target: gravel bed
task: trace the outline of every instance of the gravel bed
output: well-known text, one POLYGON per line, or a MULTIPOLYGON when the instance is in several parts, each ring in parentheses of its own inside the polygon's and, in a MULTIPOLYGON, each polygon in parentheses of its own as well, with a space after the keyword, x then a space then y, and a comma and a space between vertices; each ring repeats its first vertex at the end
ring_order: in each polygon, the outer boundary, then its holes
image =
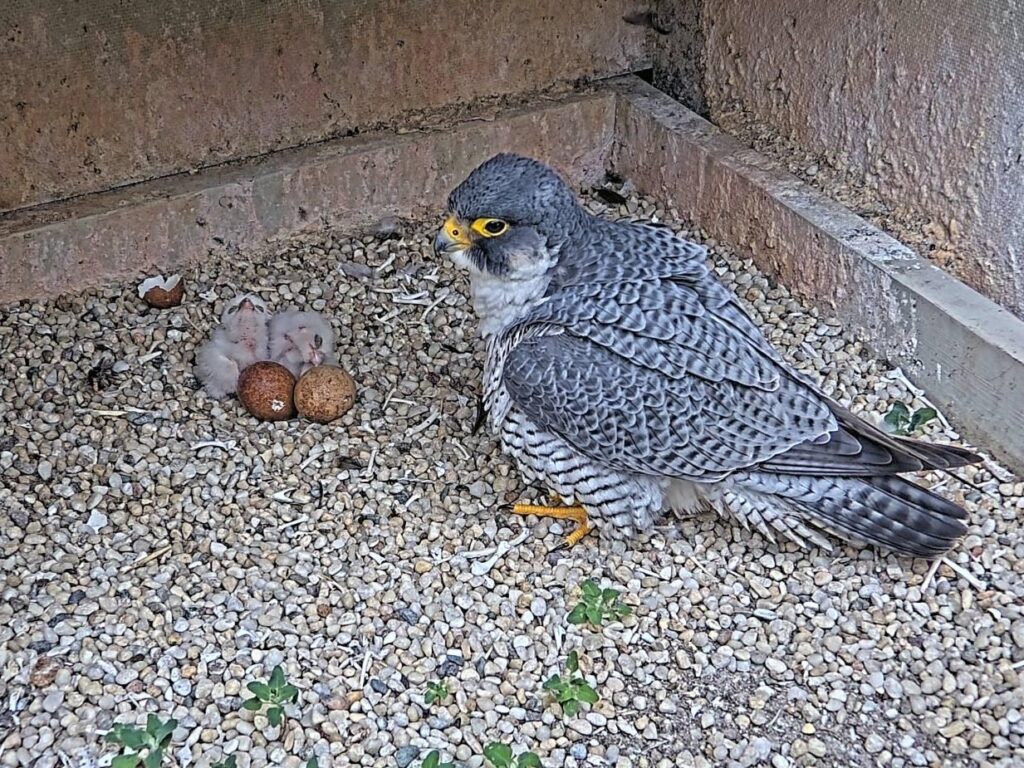
MULTIPOLYGON (((463 276, 430 252, 434 222, 389 237, 307 234, 263 255, 225 255, 188 274, 185 304, 163 312, 144 307, 131 285, 7 307, 0 322, 0 568, 0 766, 98 766, 116 753, 102 738, 114 722, 142 724, 150 712, 179 720, 165 764, 204 767, 235 754, 238 766, 302 766, 315 754, 320 766, 417 766, 430 748, 465 766, 483 766, 482 747, 496 740, 536 752, 547 766, 1020 765, 1024 754, 1024 540, 1017 521, 1024 515, 1024 484, 993 464, 963 472, 965 480, 926 476, 971 510, 971 533, 940 567, 837 544, 831 552, 772 542, 712 516, 689 517, 616 549, 592 535, 570 552, 548 553, 566 531, 557 521, 515 518, 503 506, 518 499, 543 501, 542 489, 524 487, 489 435, 473 433, 483 360, 463 276), (248 289, 275 308, 312 308, 333 317, 340 357, 359 385, 357 406, 335 425, 256 422, 233 400, 213 401, 197 388, 191 360, 226 300, 248 289), (301 692, 284 728, 240 707, 249 681, 266 679, 278 663, 301 692), (574 648, 601 701, 567 719, 541 688, 574 648), (632 614, 599 630, 566 623, 586 578, 622 589, 632 614), (428 681, 445 679, 452 696, 429 706, 423 696, 428 681), (498 542, 509 551, 495 560, 484 553, 498 542)), ((900 373, 870 359, 854 335, 767 282, 751 265, 716 245, 714 262, 793 362, 854 408, 878 420, 896 400, 922 404, 900 373)), ((627 191, 624 205, 589 204, 610 214, 673 222, 679 218, 627 191)), ((928 428, 934 440, 957 439, 943 421, 928 428)))

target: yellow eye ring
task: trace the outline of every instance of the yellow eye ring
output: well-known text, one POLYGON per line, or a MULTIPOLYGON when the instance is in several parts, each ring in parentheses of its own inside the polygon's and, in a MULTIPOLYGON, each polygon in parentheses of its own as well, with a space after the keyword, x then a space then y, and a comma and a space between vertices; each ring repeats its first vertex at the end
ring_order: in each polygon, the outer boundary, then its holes
POLYGON ((509 223, 501 219, 489 218, 478 218, 472 222, 471 229, 482 237, 495 237, 504 234, 509 228, 509 223))

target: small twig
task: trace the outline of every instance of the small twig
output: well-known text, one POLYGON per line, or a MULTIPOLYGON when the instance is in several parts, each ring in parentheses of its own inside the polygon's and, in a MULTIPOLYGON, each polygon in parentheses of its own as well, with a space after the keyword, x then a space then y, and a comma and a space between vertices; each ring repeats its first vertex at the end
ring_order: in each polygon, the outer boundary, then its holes
POLYGON ((407 436, 413 436, 427 429, 439 418, 440 414, 438 411, 434 410, 424 421, 414 427, 410 428, 406 433, 407 436))
POLYGON ((470 456, 467 450, 458 442, 451 442, 451 446, 457 450, 465 461, 470 461, 470 456))
POLYGON ((392 301, 397 304, 418 305, 425 306, 429 304, 428 295, 427 291, 421 291, 414 294, 407 294, 399 296, 393 296, 392 301))
POLYGON ((309 501, 309 499, 302 500, 293 498, 292 494, 299 490, 295 487, 291 487, 276 492, 272 496, 273 500, 282 503, 301 506, 309 501))
POLYGON ((161 412, 136 408, 131 406, 127 406, 122 409, 116 410, 105 409, 85 408, 78 409, 77 413, 88 413, 101 416, 118 417, 134 414, 139 414, 155 416, 159 416, 161 412))
POLYGON ((932 564, 921 586, 921 590, 922 594, 926 592, 930 585, 938 569, 942 563, 942 558, 937 558, 932 564))
POLYGON ((367 466, 364 472, 364 477, 368 478, 372 477, 375 461, 378 453, 378 449, 374 448, 371 452, 370 458, 368 462, 367 466))
POLYGON ((427 306, 420 318, 420 324, 425 324, 430 314, 448 297, 448 293, 443 293, 427 306))
POLYGON ((528 538, 530 532, 524 528, 520 535, 514 539, 499 542, 493 555, 486 560, 475 562, 472 564, 470 570, 473 575, 480 576, 487 574, 511 549, 520 544, 528 538))
POLYGON ((328 451, 322 448, 315 447, 304 461, 300 463, 300 469, 305 470, 308 466, 328 453, 328 451))
POLYGON ((134 562, 122 568, 121 572, 126 573, 143 566, 161 557, 171 551, 173 545, 167 545, 157 550, 151 552, 134 562))
POLYGON ((309 521, 310 519, 308 516, 304 515, 289 522, 283 524, 278 527, 278 530, 281 531, 300 525, 309 521))
POLYGON ((392 252, 386 260, 382 264, 375 268, 376 276, 382 276, 384 270, 392 265, 396 258, 396 253, 392 252))
POLYGON ((958 574, 971 584, 977 590, 982 591, 986 589, 987 585, 961 566, 948 558, 944 557, 940 561, 947 565, 958 574))
POLYGON ((191 447, 191 449, 197 451, 206 448, 217 448, 225 451, 229 451, 235 448, 237 442, 233 441, 226 441, 208 440, 194 443, 191 447))
POLYGON ((371 662, 371 651, 367 647, 361 667, 358 687, 360 690, 365 686, 367 673, 368 673, 371 662))

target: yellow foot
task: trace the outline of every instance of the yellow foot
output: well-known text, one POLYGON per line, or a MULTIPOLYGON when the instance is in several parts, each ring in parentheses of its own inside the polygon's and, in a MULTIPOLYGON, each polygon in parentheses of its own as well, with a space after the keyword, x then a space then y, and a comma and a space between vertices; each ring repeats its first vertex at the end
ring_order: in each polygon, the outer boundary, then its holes
POLYGON ((593 529, 586 511, 582 506, 548 506, 524 504, 515 504, 512 510, 515 515, 534 515, 559 519, 568 519, 576 523, 576 527, 567 537, 564 543, 551 551, 574 547, 580 541, 593 529))

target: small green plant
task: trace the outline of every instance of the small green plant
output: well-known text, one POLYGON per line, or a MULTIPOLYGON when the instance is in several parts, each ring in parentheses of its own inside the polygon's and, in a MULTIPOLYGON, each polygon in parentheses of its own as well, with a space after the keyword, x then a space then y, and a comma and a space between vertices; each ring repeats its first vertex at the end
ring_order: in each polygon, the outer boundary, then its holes
POLYGON ((907 436, 917 432, 937 417, 936 409, 929 407, 923 407, 911 412, 907 405, 902 402, 896 402, 884 418, 883 425, 887 432, 899 436, 907 436))
POLYGON ((428 707, 436 702, 442 703, 451 696, 445 680, 428 682, 426 690, 424 694, 424 702, 428 707))
POLYGON ((579 673, 579 663, 577 651, 572 651, 568 656, 566 664, 566 676, 555 674, 543 684, 543 688, 551 692, 556 701, 561 705, 564 715, 571 718, 578 713, 581 708, 582 704, 594 704, 599 700, 599 696, 593 687, 589 685, 579 673))
POLYGON ((570 612, 567 619, 570 624, 579 625, 587 622, 595 627, 600 627, 607 621, 621 619, 631 613, 631 608, 620 600, 621 591, 610 588, 601 589, 593 580, 586 580, 582 586, 582 596, 580 601, 570 612))
POLYGON ((211 764, 211 768, 237 768, 237 758, 233 755, 221 761, 211 764))
POLYGON ((110 768, 137 768, 140 764, 144 768, 158 768, 163 760, 165 750, 178 723, 174 718, 163 722, 158 716, 150 714, 147 719, 145 730, 123 724, 115 724, 110 732, 105 737, 107 742, 121 746, 123 750, 130 750, 114 758, 110 768), (147 752, 143 758, 142 751, 147 752))
POLYGON ((494 768, 543 768, 541 761, 535 753, 529 751, 514 755, 511 746, 498 742, 493 742, 484 747, 484 756, 494 768))
POLYGON ((284 720, 284 705, 296 701, 298 696, 298 691, 296 687, 286 682, 283 670, 279 664, 272 671, 270 679, 266 682, 251 682, 247 684, 248 690, 254 694, 253 698, 246 699, 243 703, 243 707, 247 710, 255 712, 261 710, 266 704, 267 708, 266 714, 271 726, 279 726, 284 720))
POLYGON ((440 754, 437 750, 433 750, 425 757, 421 764, 421 768, 456 768, 453 762, 441 762, 440 754))
POLYGON ((319 768, 318 759, 314 756, 309 759, 306 764, 305 768, 319 768))

